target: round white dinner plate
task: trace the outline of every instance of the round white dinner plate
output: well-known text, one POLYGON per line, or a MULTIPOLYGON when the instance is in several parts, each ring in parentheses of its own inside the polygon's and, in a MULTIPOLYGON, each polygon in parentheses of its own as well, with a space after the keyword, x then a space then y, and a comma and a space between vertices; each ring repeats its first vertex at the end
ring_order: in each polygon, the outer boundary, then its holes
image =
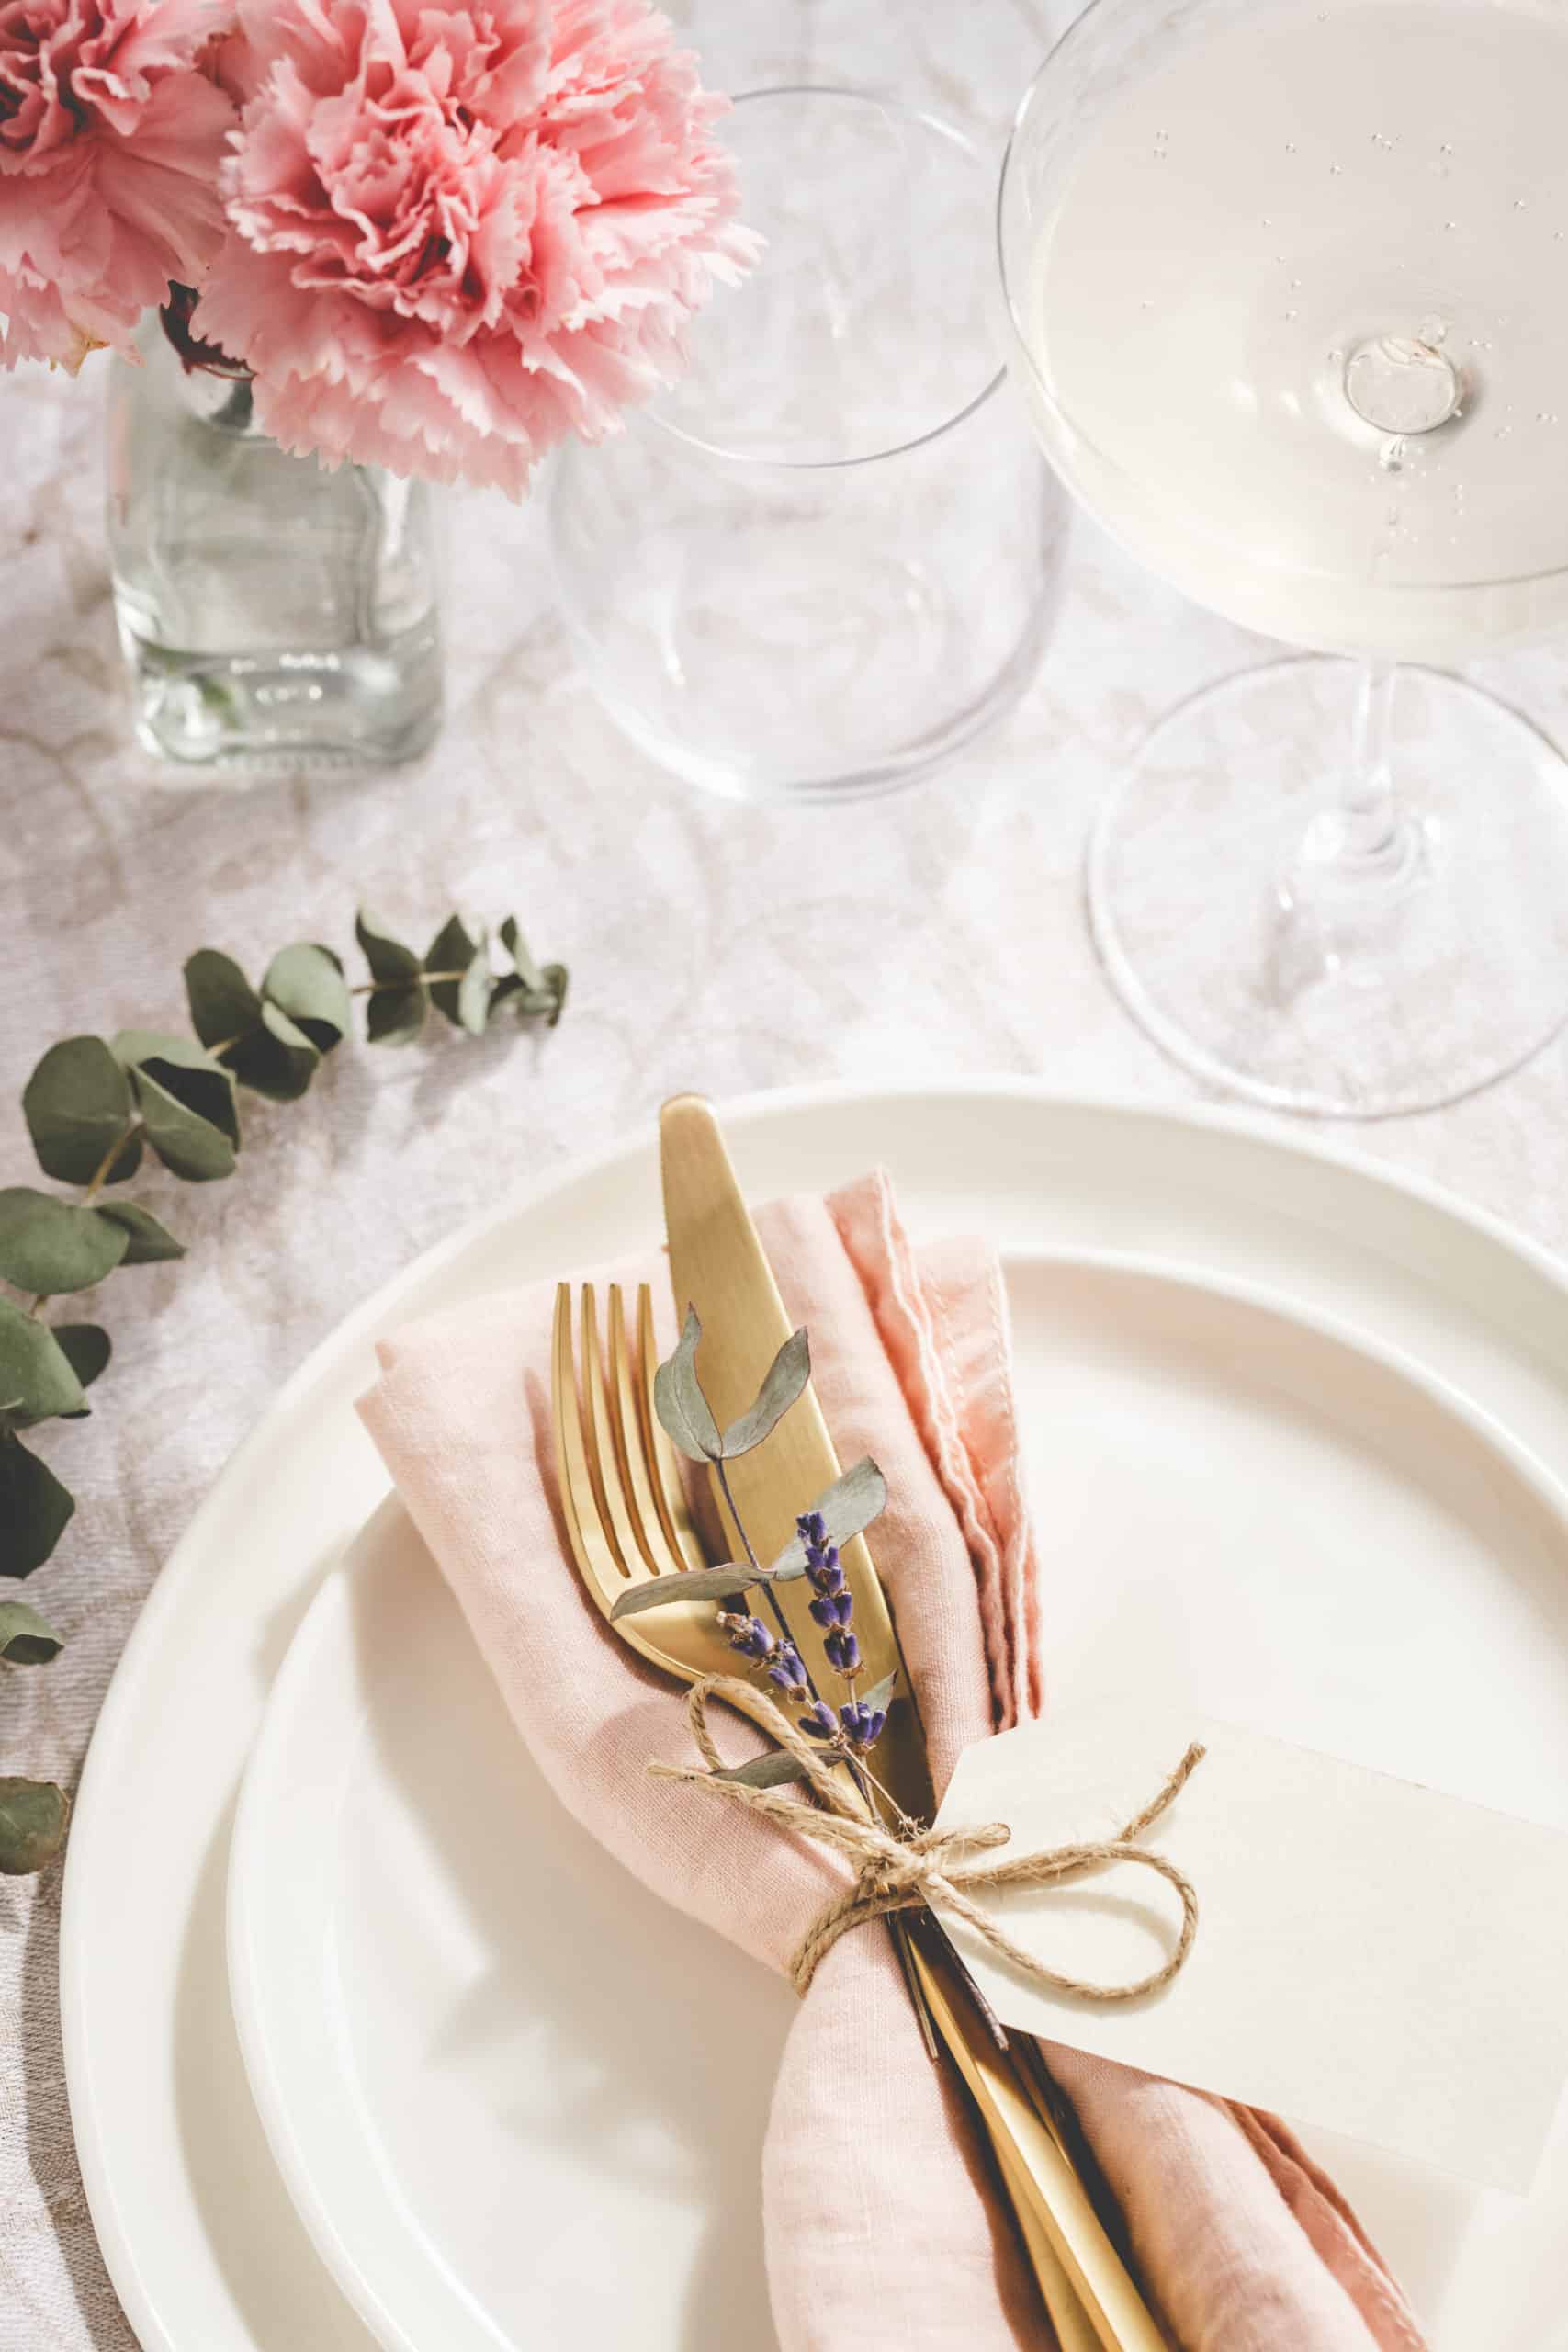
MULTIPOLYGON (((760 2141, 790 1996, 635 1883, 573 1825, 528 1764, 457 1608, 397 1501, 389 1502, 314 1600, 280 1674, 245 1778, 230 1863, 229 1970, 243 2052, 274 2155, 320 2252, 387 2352, 516 2352, 572 2343, 659 2352, 726 2352, 771 2341, 756 2213, 760 2141)), ((1502 1434, 1417 1372, 1297 1312, 1132 1262, 1015 1259, 1008 1266, 1020 1415, 1042 1542, 1049 1655, 1057 1689, 1156 1689, 1210 1711, 1568 1829, 1568 1501, 1502 1434)), ((1501 2298, 1529 2285, 1498 2233, 1513 2209, 1351 2155, 1363 2220, 1393 2254, 1439 2352, 1474 2352, 1476 2312, 1489 2314, 1488 2352, 1540 2352, 1538 2326, 1502 2328, 1501 2298)))
MULTIPOLYGON (((652 1107, 637 1141, 562 1170, 534 1198, 502 1204, 429 1254, 344 1322, 292 1379, 222 1476, 165 1566, 118 1670, 86 1763, 64 1872, 62 1980, 65 2058, 75 2132, 91 2210, 115 2285, 147 2352, 364 2352, 374 2340, 315 2256, 272 2161, 246 2084, 231 2013, 222 1932, 229 1838, 239 1780, 277 1668, 315 1590, 386 1493, 387 1481, 352 1408, 373 1375, 375 1335, 436 1305, 649 1246, 660 1232, 652 1107)), ((998 1080, 919 1089, 818 1088, 750 1100, 726 1114, 739 1178, 752 1195, 834 1182, 880 1159, 893 1170, 911 1227, 922 1236, 977 1227, 1003 1252, 1122 1250, 1265 1286, 1379 1336, 1475 1401, 1560 1478, 1568 1480, 1568 1287, 1555 1261, 1436 1190, 1388 1178, 1370 1162, 1248 1116, 1060 1099, 1032 1081, 998 1080)))

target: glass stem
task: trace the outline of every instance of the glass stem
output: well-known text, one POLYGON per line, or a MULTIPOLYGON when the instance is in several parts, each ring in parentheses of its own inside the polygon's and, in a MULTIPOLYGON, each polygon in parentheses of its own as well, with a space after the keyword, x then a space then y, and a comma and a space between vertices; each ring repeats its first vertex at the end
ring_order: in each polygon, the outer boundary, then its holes
POLYGON ((1402 827, 1390 763, 1391 717, 1397 673, 1393 662, 1369 661, 1359 666, 1351 756, 1339 797, 1338 861, 1350 869, 1377 869, 1403 862, 1402 827))
POLYGON ((1359 668, 1351 743, 1333 799, 1314 819, 1281 886, 1281 903, 1289 914, 1311 912, 1315 920, 1401 899, 1426 871, 1424 830, 1402 807, 1392 775, 1391 717, 1399 674, 1393 663, 1368 662, 1359 668))

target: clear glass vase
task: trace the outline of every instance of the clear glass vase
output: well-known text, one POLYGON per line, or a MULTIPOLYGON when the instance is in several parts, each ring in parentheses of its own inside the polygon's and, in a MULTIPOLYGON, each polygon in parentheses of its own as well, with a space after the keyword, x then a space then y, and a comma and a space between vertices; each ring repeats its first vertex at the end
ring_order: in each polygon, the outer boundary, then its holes
POLYGON ((182 765, 260 770, 356 766, 406 761, 429 747, 441 723, 443 668, 430 493, 374 468, 345 466, 334 473, 283 451, 256 426, 249 380, 187 367, 155 322, 144 340, 144 365, 115 364, 109 412, 107 523, 117 618, 133 689, 138 736, 153 753, 182 765))

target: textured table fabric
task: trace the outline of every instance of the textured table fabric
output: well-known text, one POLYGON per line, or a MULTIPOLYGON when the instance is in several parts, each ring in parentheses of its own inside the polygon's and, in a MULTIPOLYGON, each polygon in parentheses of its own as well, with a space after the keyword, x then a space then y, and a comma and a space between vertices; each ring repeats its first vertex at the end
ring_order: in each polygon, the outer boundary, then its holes
MULTIPOLYGON (((417 769, 355 781, 281 781, 242 791, 177 789, 127 745, 99 520, 97 393, 34 371, 0 379, 0 1098, 7 1123, 1 1182, 33 1176, 17 1097, 39 1051, 59 1035, 180 1020, 180 962, 197 944, 223 945, 253 967, 293 938, 348 944, 361 895, 416 936, 457 902, 492 917, 515 908, 539 953, 571 964, 574 999, 557 1035, 467 1044, 447 1032, 402 1055, 342 1051, 305 1104, 253 1110, 238 1179, 198 1192, 154 1178, 141 1189, 191 1244, 186 1264, 135 1272, 104 1299, 117 1350, 92 1420, 44 1439, 81 1499, 67 1543, 28 1589, 71 1641, 52 1668, 0 1674, 0 1767, 74 1779, 105 1687, 150 1583, 225 1460, 292 1370, 348 1309, 472 1211, 649 1119, 664 1094, 689 1085, 720 1095, 826 1078, 919 1080, 999 1070, 1175 1102, 1194 1091, 1129 1024, 1100 978, 1083 924, 1079 860, 1089 812, 1143 730, 1184 694, 1267 650, 1160 589, 1081 526, 1066 608, 1043 673, 1006 727, 916 793, 845 810, 742 811, 703 798, 658 772, 617 736, 574 675, 551 615, 535 516, 487 502, 455 506, 450 721, 436 752, 417 769)), ((98 2257, 72 2148, 57 2018, 58 1877, 0 1883, 0 2352, 122 2352, 133 2343, 98 2257)), ((1058 21, 1041 0, 705 0, 683 9, 727 86, 835 78, 923 99, 997 133, 1058 21)), ((1364 1131, 1369 1152, 1454 1187, 1552 1246, 1568 1241, 1564 1046, 1463 1108, 1364 1131)), ((1473 673, 1568 742, 1568 664, 1550 648, 1473 673)))

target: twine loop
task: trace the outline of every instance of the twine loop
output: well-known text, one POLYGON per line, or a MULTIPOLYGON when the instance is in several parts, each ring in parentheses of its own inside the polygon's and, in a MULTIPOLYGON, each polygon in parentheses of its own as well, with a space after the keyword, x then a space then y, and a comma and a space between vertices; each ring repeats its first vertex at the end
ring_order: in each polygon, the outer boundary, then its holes
POLYGON ((821 1961, 843 1935, 876 1917, 933 1905, 964 1921, 989 1949, 1038 1984, 1101 2004, 1129 2001, 1161 1988, 1183 1968, 1196 1937, 1199 1905, 1192 1884, 1176 1864, 1136 1841, 1165 1813, 1206 1752, 1195 1742, 1151 1801, 1111 1839, 1077 1843, 996 1860, 985 1860, 1010 1843, 1010 1830, 1001 1822, 953 1830, 924 1828, 898 1836, 869 1815, 857 1792, 835 1768, 842 1760, 838 1749, 806 1736, 770 1696, 735 1676, 700 1679, 688 1694, 688 1719, 704 1768, 650 1765, 652 1774, 705 1790, 844 1856, 855 1871, 849 1885, 827 1904, 805 1933, 789 1964, 790 1978, 803 1998, 821 1961), (1182 1906, 1181 1927, 1167 1960, 1145 1975, 1121 1984, 1101 1984, 1054 1970, 1013 1939, 974 1897, 994 1888, 1058 1885, 1103 1864, 1120 1860, 1155 1871, 1175 1889, 1182 1906), (708 1725, 708 1708, 720 1698, 752 1721, 797 1763, 823 1809, 804 1806, 784 1786, 761 1787, 728 1777, 708 1725))

